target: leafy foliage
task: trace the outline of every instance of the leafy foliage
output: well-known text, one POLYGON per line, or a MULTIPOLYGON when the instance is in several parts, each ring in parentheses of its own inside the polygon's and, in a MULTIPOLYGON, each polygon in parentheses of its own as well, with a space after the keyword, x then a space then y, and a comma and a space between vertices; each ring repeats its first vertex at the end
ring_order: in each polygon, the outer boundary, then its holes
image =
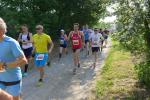
MULTIPOLYGON (((106 5, 109 0, 71 0, 73 1, 67 0, 0 0, 0 11, 1 15, 0 16, 4 18, 5 19, 7 23, 9 28, 8 28, 10 33, 16 33, 16 31, 22 23, 23 24, 27 24, 30 28, 30 30, 34 32, 34 28, 36 24, 43 24, 47 33, 54 33, 51 35, 56 35, 57 31, 62 28, 63 28, 69 31, 72 26, 73 23, 77 22, 81 25, 89 24, 91 26, 96 24, 100 18, 100 17, 104 15, 106 7, 106 5)), ((15 34, 9 34, 13 36, 14 35, 15 37, 15 34)))
POLYGON ((136 68, 139 75, 140 80, 144 82, 149 88, 150 86, 150 79, 146 76, 149 76, 150 74, 150 67, 149 69, 150 63, 149 64, 150 58, 150 1, 148 0, 115 0, 115 2, 118 5, 115 13, 118 17, 117 23, 117 28, 118 32, 115 36, 115 39, 119 40, 122 45, 136 55, 142 55, 146 56, 143 59, 144 61, 138 65, 137 66, 136 68))

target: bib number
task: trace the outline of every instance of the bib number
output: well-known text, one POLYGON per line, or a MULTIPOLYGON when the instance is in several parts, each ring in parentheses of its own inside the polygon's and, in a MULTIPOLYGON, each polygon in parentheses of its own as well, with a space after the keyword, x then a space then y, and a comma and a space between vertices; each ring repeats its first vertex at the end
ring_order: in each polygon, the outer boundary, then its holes
POLYGON ((73 40, 73 45, 79 45, 79 40, 73 40))
POLYGON ((64 40, 60 40, 60 44, 64 44, 64 40))
POLYGON ((36 60, 43 60, 44 58, 44 54, 38 54, 38 57, 37 55, 36 60))

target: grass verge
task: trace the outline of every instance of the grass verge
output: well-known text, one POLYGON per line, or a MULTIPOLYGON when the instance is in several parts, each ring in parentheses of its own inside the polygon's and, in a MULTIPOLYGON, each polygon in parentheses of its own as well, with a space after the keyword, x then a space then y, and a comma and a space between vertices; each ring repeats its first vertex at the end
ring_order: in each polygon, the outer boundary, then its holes
POLYGON ((133 100, 149 100, 149 98, 147 95, 147 90, 139 86, 138 78, 134 68, 134 64, 132 62, 132 58, 131 54, 127 51, 122 49, 118 42, 113 42, 113 45, 105 62, 105 66, 104 66, 96 83, 96 87, 95 91, 96 95, 96 100, 133 100))

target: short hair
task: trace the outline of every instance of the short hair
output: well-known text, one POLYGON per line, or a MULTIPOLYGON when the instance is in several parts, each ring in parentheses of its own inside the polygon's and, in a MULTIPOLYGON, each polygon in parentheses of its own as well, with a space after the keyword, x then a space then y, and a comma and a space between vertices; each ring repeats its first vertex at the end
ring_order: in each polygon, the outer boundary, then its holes
POLYGON ((36 28, 44 29, 42 25, 37 25, 36 28))
POLYGON ((76 25, 79 26, 79 23, 75 23, 72 25, 76 25))
POLYGON ((98 30, 98 28, 94 28, 94 30, 98 30))
POLYGON ((0 17, 0 28, 3 29, 6 34, 7 31, 7 26, 4 20, 0 17))
POLYGON ((27 24, 23 24, 23 25, 20 26, 22 27, 27 27, 28 28, 27 24))

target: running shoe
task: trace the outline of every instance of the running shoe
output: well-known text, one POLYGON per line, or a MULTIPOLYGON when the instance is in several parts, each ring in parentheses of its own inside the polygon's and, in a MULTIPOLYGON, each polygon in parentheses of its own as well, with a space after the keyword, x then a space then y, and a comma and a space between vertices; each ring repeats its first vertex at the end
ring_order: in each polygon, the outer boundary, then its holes
POLYGON ((78 63, 78 68, 80 68, 80 63, 78 63))
POLYGON ((74 68, 73 71, 73 75, 77 74, 76 73, 76 68, 74 68))
POLYGON ((37 87, 41 87, 43 84, 43 80, 39 79, 38 83, 36 85, 37 87))
POLYGON ((26 72, 24 74, 23 72, 23 77, 25 77, 29 74, 26 72))

